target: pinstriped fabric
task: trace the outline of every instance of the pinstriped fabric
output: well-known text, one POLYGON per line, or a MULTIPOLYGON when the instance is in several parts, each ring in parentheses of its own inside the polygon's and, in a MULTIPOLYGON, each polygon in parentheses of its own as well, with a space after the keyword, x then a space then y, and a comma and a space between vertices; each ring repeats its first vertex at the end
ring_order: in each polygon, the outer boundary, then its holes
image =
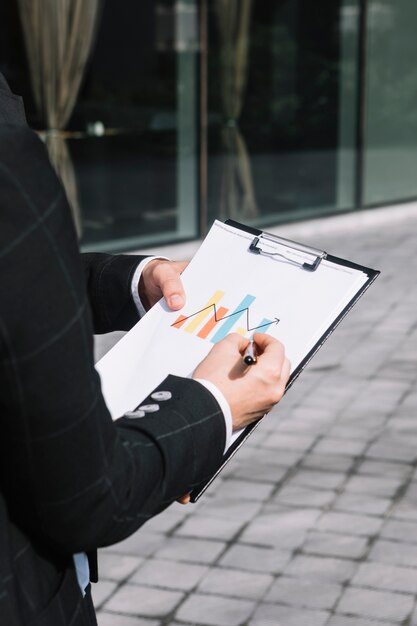
MULTIPOLYGON (((50 167, 43 144, 26 128, 0 126, 0 415, 2 434, 0 441, 0 535, 1 539, 0 600, 0 623, 52 626, 95 624, 90 604, 81 598, 73 567, 72 554, 120 541, 179 496, 212 474, 221 460, 225 438, 223 416, 213 396, 197 382, 170 376, 155 390, 169 392, 169 400, 162 403, 159 411, 136 421, 122 418, 113 424, 103 399, 93 361, 92 333, 129 328, 138 320, 130 292, 130 280, 141 257, 79 254, 67 204, 59 182, 50 167)), ((154 402, 149 396, 143 404, 154 402)))

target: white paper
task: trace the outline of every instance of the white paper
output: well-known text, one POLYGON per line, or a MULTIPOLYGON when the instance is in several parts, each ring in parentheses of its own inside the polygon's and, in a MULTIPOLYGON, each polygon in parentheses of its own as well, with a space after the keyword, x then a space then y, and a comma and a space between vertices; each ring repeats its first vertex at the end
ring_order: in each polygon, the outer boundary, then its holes
MULTIPOLYGON (((101 378, 104 397, 114 419, 135 408, 169 374, 189 376, 214 345, 213 337, 227 325, 229 332, 244 332, 250 338, 254 332, 266 332, 282 341, 294 371, 369 277, 364 272, 323 260, 314 272, 304 270, 280 257, 273 258, 254 254, 248 251, 253 235, 216 221, 182 277, 188 300, 180 312, 171 312, 162 301, 155 305, 134 328, 121 339, 96 365, 101 378), (206 309, 204 318, 191 333, 189 326, 214 295, 219 292, 224 293, 215 304, 206 309), (205 339, 198 335, 215 313, 218 320, 205 339), (270 326, 252 330, 266 320, 280 320, 270 326), (244 302, 251 302, 240 315, 232 313, 244 302), (181 315, 188 318, 183 325, 172 326, 181 315)), ((311 261, 311 257, 288 249, 292 259, 311 261)), ((262 240, 262 250, 277 251, 273 244, 262 240)))

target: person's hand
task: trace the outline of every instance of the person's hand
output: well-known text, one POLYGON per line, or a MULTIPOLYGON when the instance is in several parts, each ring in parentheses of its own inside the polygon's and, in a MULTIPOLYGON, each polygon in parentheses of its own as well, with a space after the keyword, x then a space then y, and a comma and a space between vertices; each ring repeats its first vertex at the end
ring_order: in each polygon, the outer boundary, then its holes
POLYGON ((156 259, 149 262, 143 269, 139 283, 139 295, 143 305, 146 310, 152 307, 163 296, 171 310, 179 310, 185 303, 185 294, 181 280, 180 275, 187 265, 187 261, 172 262, 167 260, 156 259))
POLYGON ((193 378, 205 379, 215 384, 225 397, 229 404, 231 410, 233 423, 233 430, 237 430, 248 425, 270 411, 273 406, 282 398, 290 372, 290 364, 285 355, 283 345, 277 340, 266 334, 260 333, 255 334, 253 338, 257 348, 257 363, 249 366, 244 363, 243 356, 250 341, 235 333, 231 333, 215 345, 205 359, 198 365, 193 374, 193 378))

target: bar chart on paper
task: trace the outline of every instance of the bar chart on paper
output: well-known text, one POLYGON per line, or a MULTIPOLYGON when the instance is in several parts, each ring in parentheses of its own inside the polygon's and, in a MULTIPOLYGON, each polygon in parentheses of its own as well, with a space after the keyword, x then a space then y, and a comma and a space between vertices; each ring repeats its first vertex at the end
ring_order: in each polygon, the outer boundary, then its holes
POLYGON ((215 344, 231 332, 235 332, 250 338, 254 331, 266 333, 270 327, 279 323, 279 319, 275 317, 269 318, 262 317, 255 324, 251 315, 251 306, 256 300, 255 296, 248 294, 243 297, 237 305, 227 307, 222 304, 227 302, 227 296, 224 301, 225 292, 218 289, 200 309, 189 315, 181 315, 173 322, 171 326, 211 342, 215 344))

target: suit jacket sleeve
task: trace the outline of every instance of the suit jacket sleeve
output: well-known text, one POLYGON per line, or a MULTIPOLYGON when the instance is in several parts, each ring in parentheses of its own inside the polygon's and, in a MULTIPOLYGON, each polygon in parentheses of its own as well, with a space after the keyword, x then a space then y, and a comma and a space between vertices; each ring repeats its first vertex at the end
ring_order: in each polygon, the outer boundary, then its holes
POLYGON ((137 266, 145 256, 115 255, 96 253, 85 253, 81 256, 95 333, 105 333, 117 330, 129 330, 139 319, 138 312, 131 295, 131 282, 137 266))
POLYGON ((88 550, 119 541, 129 535, 149 518, 213 473, 220 463, 225 443, 225 426, 220 408, 210 393, 195 381, 170 376, 160 384, 159 390, 169 391, 172 399, 159 402, 159 410, 142 419, 112 421, 102 396, 99 377, 94 369, 92 339, 93 329, 77 243, 63 190, 49 164, 44 146, 29 129, 0 129, 0 286, 2 295, 0 309, 0 414, 2 434, 0 441, 0 490, 6 500, 11 518, 30 536, 65 553, 88 550))

